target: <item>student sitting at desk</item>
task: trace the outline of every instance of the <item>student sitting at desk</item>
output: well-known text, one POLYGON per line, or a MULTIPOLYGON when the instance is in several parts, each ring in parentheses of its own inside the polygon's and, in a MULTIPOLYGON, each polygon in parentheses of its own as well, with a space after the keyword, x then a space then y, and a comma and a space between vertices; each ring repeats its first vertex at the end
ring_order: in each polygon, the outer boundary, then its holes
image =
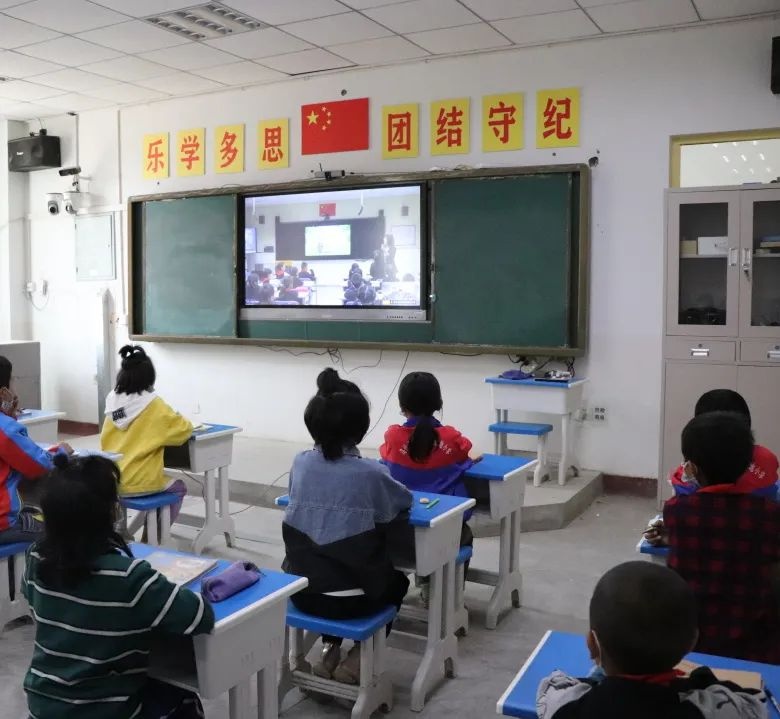
POLYGON ((285 271, 285 266, 283 262, 278 262, 275 267, 275 278, 279 280, 283 279, 287 274, 285 271))
POLYGON ((293 281, 291 277, 285 276, 282 282, 277 299, 286 302, 292 301, 299 302, 299 294, 293 288, 293 281))
POLYGON ((101 450, 123 454, 119 463, 121 474, 120 494, 124 496, 139 496, 167 492, 179 495, 179 501, 171 507, 171 522, 176 520, 187 488, 182 480, 169 478, 163 471, 164 447, 182 445, 192 436, 193 424, 177 413, 155 393, 156 372, 153 364, 142 347, 126 345, 120 351, 122 361, 115 388, 106 398, 105 419, 101 435, 101 450))
POLYGON ((692 419, 682 432, 682 452, 685 459, 685 471, 700 487, 694 494, 672 497, 664 506, 662 523, 654 525, 645 535, 650 543, 666 542, 669 547, 668 565, 679 573, 693 588, 699 608, 699 633, 697 651, 759 662, 780 663, 780 603, 775 592, 776 576, 780 567, 780 506, 776 501, 753 494, 738 483, 750 464, 754 453, 752 432, 740 414, 710 411, 692 419))
MULTIPOLYGON (((401 382, 398 393, 401 412, 406 418, 404 425, 392 425, 387 431, 379 453, 383 461, 388 467, 393 477, 411 490, 441 494, 468 497, 462 475, 471 463, 469 455, 473 443, 452 426, 444 426, 432 415, 442 410, 443 402, 439 382, 433 374, 426 372, 410 372, 401 382)), ((471 516, 469 512, 464 518, 460 546, 472 546, 473 535, 466 521, 471 516)), ((406 548, 398 548, 404 556, 413 555, 413 535, 409 534, 406 548)), ((422 601, 427 605, 429 593, 429 584, 421 579, 422 601)))
POLYGON ((35 621, 35 646, 31 665, 24 682, 30 716, 43 718, 116 719, 194 719, 204 717, 197 695, 148 678, 150 641, 154 633, 188 636, 210 632, 214 625, 214 612, 201 596, 168 581, 145 561, 134 559, 129 548, 114 530, 118 497, 119 469, 111 460, 96 456, 71 460, 58 455, 41 504, 46 518, 45 537, 29 551, 22 588, 35 621))
MULTIPOLYGON (((0 357, 0 544, 8 544, 17 542, 34 541, 43 535, 43 524, 36 508, 23 506, 19 493, 19 484, 24 479, 36 480, 44 476, 53 466, 53 456, 28 437, 27 429, 17 421, 19 398, 10 390, 11 364, 5 357, 0 357)), ((52 451, 69 454, 73 451, 67 444, 62 444, 52 451)))
POLYGON ((307 262, 302 262, 300 270, 298 274, 299 278, 303 280, 307 280, 316 281, 316 277, 313 269, 310 269, 307 262))
POLYGON ((765 697, 761 691, 743 689, 732 682, 718 681, 710 669, 699 666, 687 676, 675 668, 696 642, 696 604, 692 591, 680 577, 667 568, 646 562, 635 561, 622 564, 608 571, 597 583, 590 604, 590 630, 586 639, 591 656, 598 668, 591 678, 575 678, 557 671, 540 683, 537 698, 538 719, 766 719, 765 697))
MULTIPOLYGON (((341 380, 335 370, 329 369, 318 376, 318 391, 306 407, 304 421, 315 443, 314 449, 300 454, 294 460, 289 479, 289 499, 282 530, 286 553, 284 571, 309 578, 308 588, 290 598, 301 611, 332 619, 345 619, 371 615, 390 605, 400 607, 408 588, 407 576, 393 568, 388 549, 387 534, 396 521, 406 524, 406 513, 413 501, 410 492, 391 478, 388 469, 375 460, 362 458, 357 447, 369 429, 369 404, 354 384, 341 380)), ((360 653, 358 643, 351 648, 345 660, 341 663, 340 638, 323 636, 324 650, 320 661, 312 670, 319 676, 357 685, 360 677, 360 653)))
MULTIPOLYGON (((754 447, 752 461, 746 472, 737 480, 736 487, 755 494, 775 499, 778 495, 778 458, 773 452, 757 443, 754 447)), ((746 400, 738 393, 729 389, 715 389, 707 392, 700 397, 695 406, 694 416, 716 411, 734 412, 744 417, 749 428, 751 424, 751 415, 746 400)), ((698 488, 695 479, 686 474, 682 464, 671 474, 670 481, 676 495, 694 493, 698 488)))

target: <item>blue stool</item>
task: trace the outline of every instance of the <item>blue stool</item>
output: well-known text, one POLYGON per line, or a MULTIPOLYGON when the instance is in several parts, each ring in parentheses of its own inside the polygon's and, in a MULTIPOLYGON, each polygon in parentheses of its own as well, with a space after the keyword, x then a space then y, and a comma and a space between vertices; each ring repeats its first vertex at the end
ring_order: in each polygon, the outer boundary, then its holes
POLYGON ((473 555, 473 548, 470 546, 465 546, 460 548, 456 561, 455 583, 454 594, 454 620, 455 633, 459 636, 465 636, 469 628, 469 616, 468 611, 465 605, 465 598, 464 594, 465 586, 465 564, 470 561, 473 555))
POLYGON ((288 629, 288 660, 283 667, 279 703, 292 687, 355 701, 351 714, 352 719, 367 719, 375 710, 391 711, 393 703, 392 686, 385 670, 386 638, 386 626, 395 619, 397 612, 395 607, 388 607, 376 614, 368 617, 348 620, 336 620, 323 618, 301 612, 289 601, 286 621, 288 629), (318 637, 324 634, 360 642, 360 685, 355 686, 320 677, 301 670, 298 665, 299 659, 305 656, 318 637))
POLYGON ((163 546, 170 542, 171 512, 171 507, 180 500, 176 494, 165 492, 155 494, 133 497, 120 497, 120 504, 124 510, 131 509, 139 511, 139 517, 128 530, 132 535, 145 520, 147 533, 147 544, 154 546, 163 546), (158 535, 158 525, 160 530, 158 535))
POLYGON ((24 571, 25 553, 32 543, 26 542, 0 545, 0 633, 7 623, 28 614, 29 606, 21 591, 21 579, 24 571), (10 581, 13 574, 13 587, 10 581), (9 571, 12 566, 13 572, 9 571))
POLYGON ((548 424, 502 421, 489 425, 489 431, 495 434, 495 453, 504 456, 507 452, 507 438, 508 434, 537 437, 537 455, 538 463, 535 469, 533 483, 535 487, 541 486, 542 482, 550 476, 550 470, 548 465, 547 436, 553 430, 553 426, 548 424))

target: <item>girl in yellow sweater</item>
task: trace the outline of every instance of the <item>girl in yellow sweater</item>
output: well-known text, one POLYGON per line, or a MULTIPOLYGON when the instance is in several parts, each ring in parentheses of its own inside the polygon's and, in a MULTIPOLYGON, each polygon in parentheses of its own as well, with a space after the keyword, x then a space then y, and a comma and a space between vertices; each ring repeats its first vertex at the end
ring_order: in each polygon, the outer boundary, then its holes
POLYGON ((176 521, 187 487, 181 479, 173 480, 163 472, 163 455, 165 447, 183 445, 193 433, 193 424, 177 413, 154 392, 156 373, 152 362, 142 347, 126 345, 119 351, 122 361, 115 388, 106 399, 105 417, 101 437, 101 449, 118 453, 124 456, 118 463, 121 471, 120 496, 140 496, 169 491, 179 496, 179 501, 171 507, 171 519, 176 521))

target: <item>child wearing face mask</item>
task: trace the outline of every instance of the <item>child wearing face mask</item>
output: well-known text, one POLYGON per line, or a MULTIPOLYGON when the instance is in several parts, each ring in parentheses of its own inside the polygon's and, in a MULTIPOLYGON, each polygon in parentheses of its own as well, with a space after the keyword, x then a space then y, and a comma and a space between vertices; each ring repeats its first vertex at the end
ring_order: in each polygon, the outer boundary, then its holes
POLYGON ((746 690, 731 682, 718 680, 708 667, 698 667, 687 676, 676 667, 697 642, 697 614, 694 593, 682 578, 670 569, 648 562, 634 561, 619 565, 608 571, 597 583, 590 604, 590 630, 587 636, 588 649, 599 670, 599 677, 576 678, 559 671, 542 680, 537 693, 537 714, 540 719, 732 719, 767 719, 766 696, 758 690, 746 690))

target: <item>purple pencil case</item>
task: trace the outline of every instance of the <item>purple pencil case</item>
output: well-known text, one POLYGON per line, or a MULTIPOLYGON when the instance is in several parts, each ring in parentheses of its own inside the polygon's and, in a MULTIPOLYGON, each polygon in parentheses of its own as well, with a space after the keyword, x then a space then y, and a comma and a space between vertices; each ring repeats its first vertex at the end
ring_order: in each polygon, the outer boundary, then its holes
POLYGON ((204 597, 211 603, 220 602, 257 583, 263 574, 253 563, 240 561, 232 564, 225 570, 218 574, 205 579, 202 583, 201 591, 204 597))

